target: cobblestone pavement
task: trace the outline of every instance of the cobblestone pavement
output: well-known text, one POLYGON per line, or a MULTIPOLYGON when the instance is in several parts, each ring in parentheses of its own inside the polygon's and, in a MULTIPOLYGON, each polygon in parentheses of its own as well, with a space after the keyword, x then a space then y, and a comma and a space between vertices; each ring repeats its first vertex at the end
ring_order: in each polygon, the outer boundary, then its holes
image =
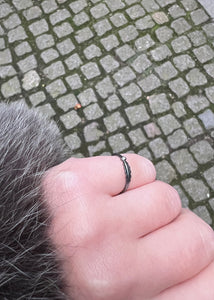
POLYGON ((79 0, 75 1, 63 0, 46 0, 42 1, 24 0, 0 1, 0 101, 25 101, 30 106, 34 106, 56 121, 62 131, 65 142, 70 148, 73 156, 88 156, 110 154, 114 152, 135 152, 152 160, 156 166, 158 178, 175 186, 181 197, 184 206, 188 206, 214 227, 214 39, 214 23, 197 0, 103 0, 79 0))

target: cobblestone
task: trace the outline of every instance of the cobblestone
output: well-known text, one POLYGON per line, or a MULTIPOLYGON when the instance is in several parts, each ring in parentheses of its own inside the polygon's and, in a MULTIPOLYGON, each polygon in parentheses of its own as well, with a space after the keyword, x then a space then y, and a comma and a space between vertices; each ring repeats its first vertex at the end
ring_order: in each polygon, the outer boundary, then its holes
POLYGON ((105 104, 108 110, 110 111, 114 110, 119 107, 121 106, 121 102, 117 95, 113 95, 109 97, 105 102, 105 104))
POLYGON ((27 91, 32 89, 38 86, 39 86, 41 79, 37 72, 34 70, 27 72, 24 76, 22 81, 23 85, 22 85, 25 90, 27 91))
POLYGON ((157 180, 160 180, 170 184, 173 180, 174 179, 176 179, 176 172, 174 168, 170 165, 168 161, 164 160, 163 160, 155 165, 157 174, 156 176, 157 180))
POLYGON ((196 113, 202 110, 208 106, 209 106, 209 101, 205 98, 207 97, 194 95, 192 96, 188 96, 186 102, 190 109, 195 113, 196 113))
POLYGON ((81 70, 82 72, 88 80, 98 76, 101 74, 97 64, 95 63, 90 62, 86 64, 81 67, 81 70))
POLYGON ((167 139, 169 144, 172 149, 176 149, 182 146, 186 143, 188 142, 188 138, 184 131, 181 129, 179 129, 175 131, 172 135, 168 136, 168 138, 167 139))
POLYGON ((161 61, 171 56, 172 54, 172 53, 168 47, 167 45, 162 45, 160 46, 155 49, 151 51, 152 58, 156 61, 161 61))
POLYGON ((81 141, 77 134, 78 133, 73 133, 75 134, 71 134, 65 137, 64 139, 66 143, 71 150, 75 150, 80 148, 81 144, 81 141))
POLYGON ((157 37, 161 43, 164 43, 171 39, 173 36, 173 30, 166 26, 163 26, 159 28, 155 31, 155 33, 157 37))
POLYGON ((56 45, 61 55, 65 55, 71 52, 75 49, 75 47, 73 43, 70 38, 68 38, 64 40, 56 45))
POLYGON ((104 118, 104 123, 106 127, 109 132, 113 132, 120 128, 121 128, 125 126, 126 126, 125 120, 124 120, 119 112, 117 112, 113 113, 113 114, 109 116, 104 118))
POLYGON ((210 144, 205 140, 197 142, 190 147, 190 150, 193 154, 195 158, 198 162, 198 163, 203 164, 207 163, 213 159, 214 159, 214 151, 210 144))
POLYGON ((210 129, 214 128, 214 113, 209 109, 205 110, 201 115, 200 113, 199 117, 203 123, 206 129, 210 129))
POLYGON ((168 100, 167 99, 166 95, 163 93, 161 94, 155 94, 149 97, 149 104, 151 109, 154 115, 155 114, 162 113, 168 111, 170 109, 170 105, 168 100))
POLYGON ((144 92, 149 92, 157 88, 161 85, 160 80, 153 74, 150 75, 145 78, 145 79, 138 81, 139 86, 141 87, 144 92))
POLYGON ((209 18, 208 16, 203 9, 200 9, 196 10, 192 12, 191 12, 190 16, 191 15, 192 20, 196 26, 197 25, 198 25, 207 21, 209 18))
POLYGON ((21 24, 21 21, 18 15, 17 14, 13 14, 10 16, 3 22, 5 27, 8 29, 12 29, 16 27, 21 24))
POLYGON ((197 58, 201 63, 204 63, 212 59, 213 59, 214 55, 214 51, 212 50, 210 46, 206 45, 202 46, 194 50, 193 51, 197 58))
POLYGON ((142 95, 142 93, 140 89, 135 83, 131 83, 131 84, 123 88, 119 89, 119 91, 122 97, 126 102, 130 104, 131 103, 135 101, 141 97, 142 95))
POLYGON ((117 134, 116 134, 108 138, 108 141, 112 150, 113 153, 118 153, 122 152, 129 147, 129 143, 123 134, 119 133, 117 134))
POLYGON ((130 131, 129 134, 128 134, 134 146, 138 146, 144 144, 147 140, 145 136, 140 128, 138 128, 138 129, 130 131))
POLYGON ((145 121, 149 120, 149 116, 147 111, 143 103, 138 105, 134 105, 136 106, 129 107, 125 109, 126 114, 131 124, 134 125, 141 123, 145 121))
POLYGON ((74 108, 77 103, 78 103, 77 99, 74 94, 71 93, 71 94, 66 95, 61 97, 57 99, 57 103, 58 107, 62 109, 65 113, 66 112, 72 108, 74 108))
POLYGON ((158 123, 160 126, 165 135, 167 135, 173 132, 173 131, 181 126, 180 124, 173 115, 169 114, 168 114, 164 116, 159 118, 158 121, 158 123))
POLYGON ((196 118, 193 117, 193 118, 188 119, 183 123, 184 127, 190 136, 193 138, 203 133, 203 130, 196 118))
POLYGON ((61 122, 63 123, 66 129, 70 129, 73 128, 78 125, 81 121, 80 117, 78 116, 76 111, 71 111, 65 114, 60 117, 61 122))
POLYGON ((177 53, 178 53, 186 51, 191 48, 191 44, 189 40, 186 36, 181 36, 173 40, 171 44, 176 54, 177 53))
POLYGON ((198 0, 90 0, 45 0, 41 1, 27 0, 16 0, 10 1, 0 0, 0 101, 25 101, 58 123, 62 131, 64 140, 70 149, 72 156, 79 157, 95 155, 109 155, 113 152, 124 152, 137 153, 151 159, 157 169, 158 178, 172 184, 178 190, 184 207, 191 206, 207 222, 214 226, 214 196, 213 191, 214 174, 213 163, 214 113, 213 109, 214 97, 214 24, 198 0), (197 188, 192 190, 182 185, 192 179, 197 188))
POLYGON ((93 122, 93 123, 88 124, 90 125, 85 126, 84 131, 84 135, 87 142, 90 142, 99 140, 100 137, 102 137, 104 133, 100 130, 98 129, 99 125, 97 122, 93 122))
POLYGON ((182 185, 188 194, 193 198, 195 202, 201 201, 207 198, 207 194, 209 194, 209 188, 205 186, 202 180, 198 180, 193 178, 190 178, 182 181, 182 185))
POLYGON ((113 71, 119 67, 119 63, 110 55, 106 55, 108 56, 103 57, 100 61, 101 64, 104 69, 107 73, 109 73, 113 71))
POLYGON ((187 94, 190 90, 189 86, 188 85, 182 78, 179 78, 169 82, 169 86, 172 91, 180 98, 187 94))
POLYGON ((4 97, 7 98, 8 98, 12 96, 20 93, 21 92, 20 83, 17 77, 13 77, 13 78, 6 82, 2 84, 1 91, 4 97))
POLYGON ((123 86, 127 83, 134 79, 136 76, 135 74, 130 67, 124 67, 124 68, 120 70, 116 73, 113 76, 114 80, 116 81, 118 85, 122 87, 123 86))
POLYGON ((192 156, 188 151, 187 149, 182 149, 174 152, 170 155, 171 159, 179 173, 182 175, 186 174, 190 174, 195 171, 197 170, 198 166, 196 162, 194 161, 192 156))
POLYGON ((26 33, 23 27, 21 26, 19 26, 13 29, 8 32, 8 42, 11 43, 15 42, 16 41, 25 40, 27 37, 26 33))
POLYGON ((135 70, 136 72, 141 73, 150 67, 152 64, 151 62, 145 54, 142 54, 140 55, 133 61, 132 66, 135 70))
POLYGON ((188 69, 194 68, 195 67, 195 63, 194 61, 189 55, 185 54, 184 55, 180 55, 175 57, 173 60, 174 63, 177 69, 178 69, 182 72, 188 69))
POLYGON ((159 157, 164 158, 165 156, 165 155, 169 154, 169 150, 167 146, 161 138, 157 138, 155 139, 149 143, 149 147, 150 147, 156 159, 157 158, 161 158, 159 157))
POLYGON ((160 66, 155 68, 155 70, 158 74, 161 79, 167 81, 175 77, 178 73, 174 66, 170 63, 172 62, 167 62, 165 63, 160 66))
POLYGON ((214 167, 212 167, 210 168, 204 172, 204 176, 207 182, 212 189, 214 189, 214 167))
POLYGON ((97 103, 93 103, 95 104, 91 104, 88 106, 83 110, 85 115, 88 120, 94 120, 99 118, 103 116, 103 112, 100 107, 97 103))
POLYGON ((180 18, 172 22, 171 26, 175 31, 176 33, 180 35, 181 34, 185 33, 186 31, 190 30, 191 26, 184 18, 180 18))
POLYGON ((45 92, 39 91, 41 92, 37 92, 29 96, 30 101, 33 106, 36 106, 41 103, 45 101, 46 97, 44 93, 45 92))

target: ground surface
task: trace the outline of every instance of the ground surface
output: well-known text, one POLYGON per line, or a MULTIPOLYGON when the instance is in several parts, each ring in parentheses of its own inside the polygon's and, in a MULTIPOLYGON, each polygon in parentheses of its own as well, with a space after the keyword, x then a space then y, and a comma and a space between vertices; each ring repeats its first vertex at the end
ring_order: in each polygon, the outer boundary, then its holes
MULTIPOLYGON (((134 152, 151 159, 156 166, 158 178, 175 186, 180 194, 184 206, 188 206, 210 224, 214 226, 214 22, 197 0, 117 0, 93 0, 89 1, 49 0, 42 1, 24 0, 0 1, 0 101, 25 101, 30 106, 34 106, 56 121, 62 131, 63 137, 74 156, 88 156, 108 154, 115 152, 134 152)), ((209 1, 201 1, 209 11, 209 1)))

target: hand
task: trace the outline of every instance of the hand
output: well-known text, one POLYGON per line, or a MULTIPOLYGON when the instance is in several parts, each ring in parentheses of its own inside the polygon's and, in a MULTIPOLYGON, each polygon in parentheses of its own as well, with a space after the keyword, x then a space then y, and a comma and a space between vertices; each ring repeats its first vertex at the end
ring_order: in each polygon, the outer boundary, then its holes
POLYGON ((45 198, 52 216, 52 222, 49 234, 58 251, 58 255, 63 261, 63 269, 66 275, 69 294, 76 300, 192 300, 214 300, 214 234, 212 229, 198 217, 188 210, 182 209, 179 197, 174 188, 167 184, 159 181, 155 181, 155 169, 151 162, 146 159, 134 154, 125 154, 132 171, 132 178, 128 191, 119 195, 125 184, 125 176, 122 163, 118 157, 97 157, 82 159, 71 158, 48 172, 44 180, 45 198))

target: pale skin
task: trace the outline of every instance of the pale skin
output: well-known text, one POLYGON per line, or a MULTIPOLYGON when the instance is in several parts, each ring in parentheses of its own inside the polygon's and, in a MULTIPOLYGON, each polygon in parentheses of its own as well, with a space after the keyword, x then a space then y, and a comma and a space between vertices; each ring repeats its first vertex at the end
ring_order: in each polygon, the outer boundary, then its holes
POLYGON ((132 178, 127 192, 120 194, 125 184, 125 175, 121 160, 115 156, 96 157, 83 159, 72 158, 49 170, 46 175, 43 184, 45 192, 45 200, 53 219, 49 234, 58 251, 67 280, 67 292, 76 300, 198 300, 214 300, 214 232, 206 223, 190 211, 181 207, 181 202, 177 193, 170 185, 155 180, 156 174, 153 164, 143 157, 133 154, 124 154, 132 170, 132 178))

